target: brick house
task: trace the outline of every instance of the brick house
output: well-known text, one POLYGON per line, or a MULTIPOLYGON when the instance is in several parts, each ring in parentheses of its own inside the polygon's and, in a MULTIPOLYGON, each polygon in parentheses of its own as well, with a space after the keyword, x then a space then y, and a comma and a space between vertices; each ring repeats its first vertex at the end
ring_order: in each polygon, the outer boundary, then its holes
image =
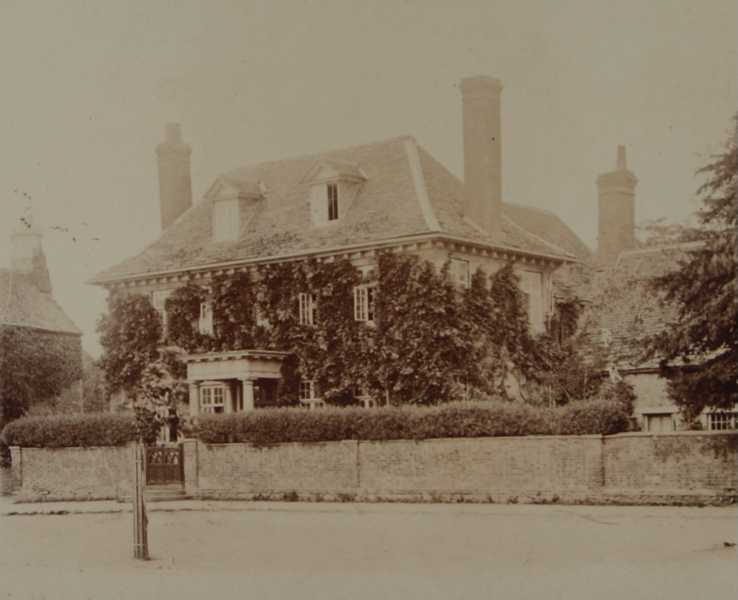
MULTIPOLYGON (((461 82, 464 161, 464 184, 409 136, 310 155, 247 166, 218 176, 201 201, 193 205, 190 178, 190 147, 183 141, 178 124, 167 125, 165 139, 157 148, 160 190, 161 237, 140 253, 97 275, 92 282, 112 292, 148 294, 163 317, 166 297, 189 280, 205 284, 214 276, 252 270, 258 264, 313 259, 329 261, 337 257, 348 258, 363 274, 371 271, 381 250, 411 253, 440 266, 450 261, 452 276, 459 286, 468 286, 471 275, 479 266, 489 273, 512 261, 528 299, 529 322, 533 332, 541 332, 554 308, 553 275, 557 269, 588 254, 586 247, 560 219, 550 212, 502 201, 501 83, 491 77, 474 77, 461 82)), ((240 411, 253 409, 255 394, 266 391, 279 376, 283 353, 256 348, 243 348, 227 353, 208 353, 187 357, 191 413, 240 411)), ((353 292, 355 319, 371 321, 374 289, 360 284, 353 292)), ((301 322, 309 322, 316 309, 311 295, 301 293, 294 308, 301 322)), ((310 405, 321 401, 311 381, 301 383, 300 399, 310 405)), ((202 303, 199 326, 204 333, 212 330, 212 306, 202 303)))
MULTIPOLYGON (((31 332, 51 345, 62 348, 65 356, 71 363, 82 364, 81 332, 53 297, 50 277, 42 244, 42 231, 34 221, 29 208, 11 235, 11 257, 10 268, 0 270, 0 328, 20 328, 31 332)), ((55 398, 45 398, 43 403, 30 406, 31 412, 38 411, 46 412, 58 409, 65 412, 82 410, 83 388, 81 377, 55 398)))

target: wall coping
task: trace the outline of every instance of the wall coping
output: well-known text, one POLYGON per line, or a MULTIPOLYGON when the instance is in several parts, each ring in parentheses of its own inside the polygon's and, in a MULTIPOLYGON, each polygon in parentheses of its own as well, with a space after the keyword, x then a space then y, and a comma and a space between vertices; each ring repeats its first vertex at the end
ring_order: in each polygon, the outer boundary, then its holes
POLYGON ((10 448, 17 448, 25 450, 42 450, 47 451, 70 450, 70 449, 77 450, 97 450, 120 449, 126 449, 131 447, 131 443, 128 443, 124 445, 96 446, 62 446, 58 447, 38 446, 10 446, 10 448))
POLYGON ((699 430, 685 430, 681 431, 661 432, 626 432, 604 436, 605 439, 609 439, 633 437, 696 437, 703 436, 707 437, 732 436, 738 436, 738 431, 734 430, 711 431, 699 430))
POLYGON ((552 440, 561 439, 565 440, 576 439, 602 439, 611 436, 604 436, 600 434, 588 434, 584 435, 533 435, 511 436, 486 436, 464 437, 453 437, 418 439, 407 438, 403 439, 372 440, 356 439, 334 440, 303 442, 279 442, 264 444, 256 444, 248 442, 209 443, 196 440, 207 447, 225 447, 239 445, 258 448, 285 446, 306 446, 339 443, 379 443, 383 444, 392 443, 406 443, 413 442, 417 443, 434 442, 439 443, 452 441, 456 442, 461 441, 500 440, 552 440))

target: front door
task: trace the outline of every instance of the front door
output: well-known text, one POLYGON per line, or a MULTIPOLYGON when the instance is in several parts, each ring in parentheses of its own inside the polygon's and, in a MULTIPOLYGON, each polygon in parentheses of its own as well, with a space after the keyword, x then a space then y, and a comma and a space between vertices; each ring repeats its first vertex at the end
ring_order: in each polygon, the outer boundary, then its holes
POLYGON ((183 453, 181 444, 176 446, 168 446, 146 447, 146 483, 150 485, 155 485, 179 483, 183 483, 184 479, 183 466, 183 453))

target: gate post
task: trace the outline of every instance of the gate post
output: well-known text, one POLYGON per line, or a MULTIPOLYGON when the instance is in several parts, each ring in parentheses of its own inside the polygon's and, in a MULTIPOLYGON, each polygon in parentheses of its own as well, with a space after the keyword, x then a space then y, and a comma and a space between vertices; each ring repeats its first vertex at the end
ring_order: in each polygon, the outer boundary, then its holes
POLYGON ((186 439, 181 442, 182 447, 183 465, 183 478, 185 493, 187 496, 196 497, 199 491, 199 477, 198 454, 198 439, 186 439))

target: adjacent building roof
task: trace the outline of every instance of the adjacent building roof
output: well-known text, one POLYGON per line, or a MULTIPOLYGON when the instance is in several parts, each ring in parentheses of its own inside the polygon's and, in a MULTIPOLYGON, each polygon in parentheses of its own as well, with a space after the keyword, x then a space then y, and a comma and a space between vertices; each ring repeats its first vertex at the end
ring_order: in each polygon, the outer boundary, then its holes
POLYGON ((664 301, 650 284, 654 279, 677 269, 681 260, 686 258, 690 249, 696 247, 695 242, 664 247, 647 248, 623 252, 612 267, 592 273, 591 278, 579 291, 580 296, 587 302, 588 306, 585 322, 592 341, 597 341, 607 348, 613 364, 622 369, 635 368, 656 368, 659 360, 642 361, 645 338, 663 331, 678 318, 677 307, 664 301))
POLYGON ((214 241, 212 233, 213 200, 207 197, 179 217, 159 238, 140 253, 97 275, 92 282, 104 283, 135 276, 202 267, 222 263, 267 259, 328 250, 427 234, 439 234, 510 250, 571 261, 587 253, 587 249, 555 215, 538 209, 505 204, 501 234, 493 237, 462 216, 462 182, 419 146, 413 138, 405 137, 302 157, 263 163, 234 170, 218 178, 230 183, 246 182, 251 190, 258 181, 262 197, 247 208, 247 218, 242 218, 239 239, 232 241, 214 241), (338 222, 317 226, 312 225, 309 204, 310 173, 320 164, 339 165, 342 172, 356 175, 357 194, 338 222))
POLYGON ((9 325, 33 328, 48 331, 68 334, 81 335, 81 332, 58 304, 54 300, 50 294, 41 292, 34 283, 31 276, 7 269, 0 269, 0 325, 9 325))

